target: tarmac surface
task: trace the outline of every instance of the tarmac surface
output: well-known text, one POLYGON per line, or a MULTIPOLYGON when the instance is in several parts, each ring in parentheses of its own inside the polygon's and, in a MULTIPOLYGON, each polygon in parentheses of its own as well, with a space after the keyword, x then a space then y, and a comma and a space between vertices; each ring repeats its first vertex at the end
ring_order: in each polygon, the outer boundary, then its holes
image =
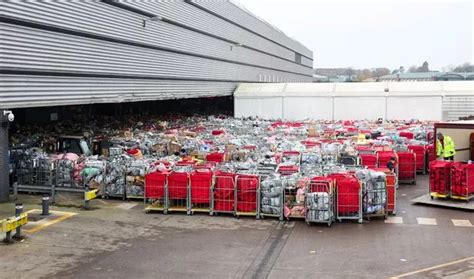
MULTIPOLYGON (((417 185, 400 185, 398 192, 397 214, 385 220, 375 219, 359 224, 352 222, 335 223, 330 228, 325 224, 308 226, 303 221, 293 220, 282 222, 271 219, 258 220, 248 217, 238 219, 230 216, 211 216, 197 213, 192 217, 181 213, 163 214, 144 214, 142 202, 126 202, 119 200, 93 200, 94 210, 80 210, 80 196, 60 194, 57 198, 58 206, 52 207, 55 213, 46 220, 41 220, 36 211, 32 212, 32 221, 25 229, 26 238, 21 242, 9 245, 0 243, 0 278, 391 278, 474 278, 474 214, 469 211, 422 205, 415 205, 410 201, 428 192, 427 176, 419 176, 417 185)), ((22 195, 18 198, 25 203, 25 210, 40 209, 40 196, 22 195)), ((14 214, 13 204, 0 204, 0 219, 14 214)))

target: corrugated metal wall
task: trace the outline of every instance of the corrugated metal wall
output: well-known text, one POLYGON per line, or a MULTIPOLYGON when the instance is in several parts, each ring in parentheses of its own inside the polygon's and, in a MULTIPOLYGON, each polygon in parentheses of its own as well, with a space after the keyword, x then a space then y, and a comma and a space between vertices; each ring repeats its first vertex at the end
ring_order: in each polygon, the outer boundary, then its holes
POLYGON ((222 17, 227 20, 254 32, 263 37, 269 39, 282 45, 288 47, 309 58, 312 59, 312 52, 303 46, 298 42, 286 36, 278 30, 267 24, 261 24, 258 18, 238 7, 233 3, 227 0, 208 1, 196 0, 191 0, 191 2, 197 6, 202 8, 205 10, 210 11, 222 17))
POLYGON ((228 82, 211 82, 166 80, 111 78, 77 77, 47 76, 36 75, 2 75, 2 86, 0 86, 0 99, 2 103, 6 103, 15 108, 30 107, 32 102, 37 106, 43 106, 98 103, 119 102, 126 102, 183 98, 231 95, 235 88, 235 84, 228 82))
POLYGON ((182 1, 26 1, 11 1, 2 1, 0 8, 0 36, 2 40, 0 62, 0 108, 31 107, 52 104, 56 105, 103 102, 115 102, 173 98, 230 95, 238 82, 311 81, 312 55, 309 50, 258 19, 242 24, 241 19, 249 20, 249 14, 227 1, 212 3, 213 11, 199 7, 194 3, 182 1), (163 18, 159 21, 148 21, 153 14, 163 18), (296 62, 296 53, 303 54, 300 64, 296 62), (144 97, 140 95, 144 90, 150 94, 144 97), (84 89, 81 85, 94 84, 84 89), (100 86, 102 82, 111 89, 100 86), (142 20, 147 20, 144 28, 142 20))
POLYGON ((459 120, 459 117, 463 117, 467 116, 474 115, 474 92, 472 96, 445 96, 443 100, 443 119, 448 120, 459 120))

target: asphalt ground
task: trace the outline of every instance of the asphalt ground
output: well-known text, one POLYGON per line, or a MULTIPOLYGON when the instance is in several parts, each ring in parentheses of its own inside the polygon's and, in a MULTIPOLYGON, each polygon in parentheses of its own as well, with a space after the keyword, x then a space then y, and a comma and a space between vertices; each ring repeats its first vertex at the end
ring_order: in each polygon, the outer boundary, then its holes
MULTIPOLYGON (((427 176, 418 176, 417 185, 400 185, 397 194, 397 214, 386 220, 375 219, 359 224, 351 221, 333 224, 330 228, 324 224, 315 224, 308 226, 301 220, 280 221, 272 219, 256 220, 250 217, 235 218, 231 216, 209 216, 205 213, 188 216, 182 213, 162 214, 144 214, 142 202, 125 202, 121 200, 93 200, 94 210, 82 210, 80 196, 62 194, 57 199, 59 206, 51 207, 57 214, 46 220, 37 220, 38 211, 32 212, 33 221, 26 229, 24 240, 10 245, 0 244, 0 278, 391 278, 474 278, 474 216, 473 212, 412 204, 411 200, 427 192, 427 176)), ((39 209, 40 196, 23 195, 18 198, 25 204, 25 210, 39 209)), ((0 217, 13 216, 13 204, 1 204, 0 217)))

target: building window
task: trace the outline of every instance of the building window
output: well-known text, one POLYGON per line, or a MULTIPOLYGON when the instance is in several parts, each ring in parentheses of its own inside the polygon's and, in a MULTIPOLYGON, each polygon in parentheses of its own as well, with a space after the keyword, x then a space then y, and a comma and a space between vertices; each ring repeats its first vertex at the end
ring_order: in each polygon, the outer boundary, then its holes
POLYGON ((295 62, 299 64, 303 63, 301 62, 302 58, 302 55, 296 52, 295 53, 295 62))

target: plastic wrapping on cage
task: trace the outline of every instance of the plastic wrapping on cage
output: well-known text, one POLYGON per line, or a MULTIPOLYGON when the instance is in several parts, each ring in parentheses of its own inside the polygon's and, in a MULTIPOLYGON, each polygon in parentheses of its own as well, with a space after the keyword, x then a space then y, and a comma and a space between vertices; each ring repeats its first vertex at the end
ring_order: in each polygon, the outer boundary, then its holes
POLYGON ((261 205, 261 212, 265 214, 278 215, 282 215, 283 205, 283 201, 284 189, 281 181, 278 176, 269 176, 262 180, 260 187, 261 195, 260 207, 261 205))
POLYGON ((51 183, 55 183, 54 180, 55 177, 54 172, 54 160, 47 154, 39 149, 33 148, 31 149, 23 150, 15 154, 15 170, 18 184, 23 185, 51 186, 51 183))
POLYGON ((360 170, 355 173, 356 177, 363 183, 363 207, 364 213, 368 214, 383 213, 385 210, 387 201, 386 180, 386 173, 369 170, 360 170))
POLYGON ((84 164, 78 161, 80 157, 76 154, 72 153, 65 154, 60 154, 60 156, 57 156, 55 160, 56 174, 56 185, 62 187, 81 188, 83 187, 82 180, 81 172, 84 168, 84 164))
POLYGON ((300 174, 296 173, 294 174, 293 174, 285 176, 280 176, 280 178, 282 182, 283 187, 288 188, 295 188, 298 186, 298 182, 300 178, 300 174))
POLYGON ((143 197, 144 193, 145 175, 150 172, 151 167, 155 162, 157 160, 150 158, 146 158, 142 159, 133 159, 127 160, 125 168, 126 174, 126 196, 129 198, 133 197, 134 198, 139 198, 143 197))
POLYGON ((122 148, 118 147, 110 147, 109 150, 109 157, 114 157, 122 155, 123 151, 122 148))
POLYGON ((331 206, 329 193, 325 192, 314 192, 310 193, 306 193, 305 203, 307 208, 306 215, 307 213, 306 219, 311 222, 321 222, 330 221, 333 217, 333 211, 331 210, 331 206))
POLYGON ((84 167, 81 173, 83 180, 84 184, 89 186, 91 188, 99 188, 104 181, 105 177, 105 169, 106 165, 105 161, 98 159, 98 156, 92 156, 85 159, 84 167))
POLYGON ((109 196, 113 196, 117 195, 119 196, 123 196, 125 185, 125 169, 127 157, 110 158, 106 165, 106 174, 104 182, 105 188, 105 194, 109 196))

